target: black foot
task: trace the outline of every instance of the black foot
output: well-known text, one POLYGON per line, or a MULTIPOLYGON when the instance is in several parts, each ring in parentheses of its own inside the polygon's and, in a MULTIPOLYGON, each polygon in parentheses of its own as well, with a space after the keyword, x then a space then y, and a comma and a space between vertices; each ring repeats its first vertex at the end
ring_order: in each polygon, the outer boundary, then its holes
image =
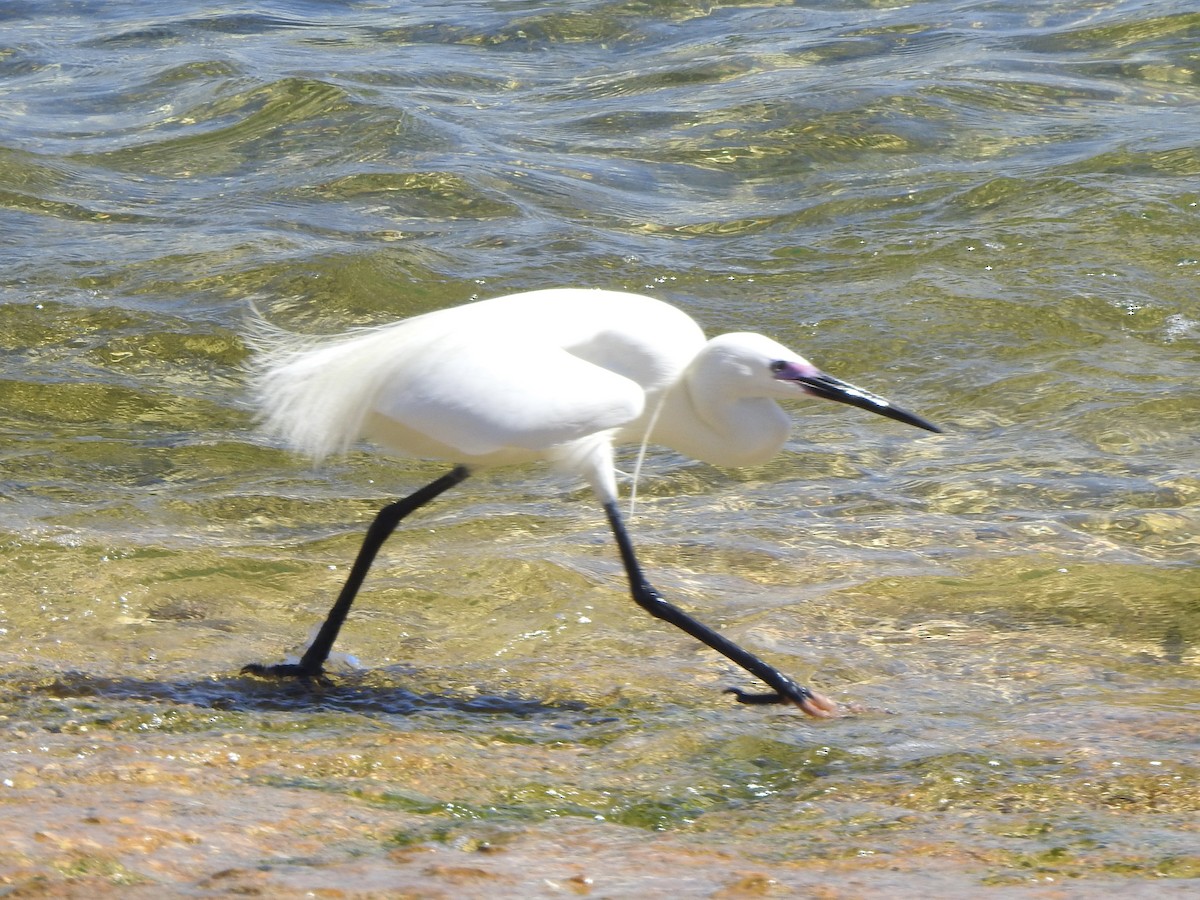
POLYGON ((299 664, 287 664, 265 665, 255 663, 246 665, 240 670, 240 674, 274 678, 297 678, 307 681, 312 681, 321 685, 328 685, 332 683, 321 668, 311 670, 299 664))
POLYGON ((725 693, 731 693, 735 695, 738 702, 746 704, 757 705, 781 704, 789 701, 778 692, 764 693, 752 693, 746 692, 738 688, 726 688, 725 693))
POLYGON ((734 694, 738 702, 753 705, 762 705, 791 703, 813 718, 830 718, 839 714, 837 704, 827 698, 793 682, 787 681, 787 690, 768 693, 749 693, 737 688, 729 688, 724 692, 734 694))

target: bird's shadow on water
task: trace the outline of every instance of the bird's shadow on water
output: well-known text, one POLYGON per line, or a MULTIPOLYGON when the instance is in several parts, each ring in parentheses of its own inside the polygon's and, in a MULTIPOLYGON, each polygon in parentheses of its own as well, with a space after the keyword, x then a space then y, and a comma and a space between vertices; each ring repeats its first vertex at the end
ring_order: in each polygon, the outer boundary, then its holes
POLYGON ((232 712, 278 712, 343 713, 373 716, 406 716, 435 712, 527 718, 588 710, 587 704, 575 701, 544 701, 513 694, 480 694, 464 697, 438 693, 418 693, 386 682, 387 673, 346 674, 326 684, 293 679, 262 679, 247 675, 185 678, 171 681, 121 676, 96 675, 84 672, 63 672, 46 679, 31 680, 22 685, 9 682, 14 694, 60 700, 129 701, 165 703, 232 712))

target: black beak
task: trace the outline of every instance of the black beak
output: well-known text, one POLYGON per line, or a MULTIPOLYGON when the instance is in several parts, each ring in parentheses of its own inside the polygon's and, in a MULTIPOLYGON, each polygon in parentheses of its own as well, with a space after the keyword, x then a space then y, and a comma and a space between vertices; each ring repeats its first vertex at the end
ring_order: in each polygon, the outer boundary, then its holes
POLYGON ((818 397, 843 403, 864 409, 895 420, 935 433, 941 433, 941 429, 921 417, 893 405, 887 400, 870 392, 828 375, 822 373, 815 376, 797 376, 789 379, 804 387, 807 392, 818 397))

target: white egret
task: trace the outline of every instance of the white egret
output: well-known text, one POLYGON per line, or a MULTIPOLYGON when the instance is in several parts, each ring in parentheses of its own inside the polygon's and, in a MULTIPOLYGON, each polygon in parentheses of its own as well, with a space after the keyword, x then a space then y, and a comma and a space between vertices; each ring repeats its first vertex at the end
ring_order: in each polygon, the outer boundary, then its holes
POLYGON ((651 297, 605 290, 547 289, 480 301, 326 339, 306 340, 263 329, 254 384, 265 428, 316 460, 344 450, 362 437, 407 457, 443 459, 456 464, 449 472, 406 498, 384 507, 373 521, 338 599, 298 663, 245 667, 250 674, 320 678, 338 632, 381 545, 405 517, 481 468, 543 460, 587 479, 604 509, 629 580, 633 599, 650 614, 678 627, 764 681, 773 692, 758 695, 731 688, 742 703, 792 702, 812 717, 832 716, 836 706, 663 599, 643 573, 618 507, 613 445, 648 441, 722 467, 761 464, 783 448, 791 421, 776 401, 817 397, 844 402, 935 433, 937 427, 873 394, 825 374, 802 357, 764 336, 747 333, 726 334, 707 341, 700 327, 683 311, 651 297))

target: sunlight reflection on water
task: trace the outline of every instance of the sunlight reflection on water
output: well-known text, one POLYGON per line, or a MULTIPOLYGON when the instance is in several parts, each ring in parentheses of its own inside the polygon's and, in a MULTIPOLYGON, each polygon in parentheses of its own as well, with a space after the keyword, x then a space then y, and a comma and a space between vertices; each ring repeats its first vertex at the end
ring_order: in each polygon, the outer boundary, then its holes
POLYGON ((7 832, 18 837, 0 861, 8 881, 310 891, 347 872, 369 884, 460 889, 464 866, 507 886, 591 878, 599 891, 698 871, 680 894, 863 882, 872 891, 961 895, 983 884, 1188 889, 1200 873, 1188 836, 1196 800, 1197 531, 1196 266, 1195 12, 1185 3, 829 5, 602 3, 271 4, 245 12, 91 2, 10 4, 0 14, 0 225, 6 238, 0 288, 0 539, 7 832), (783 713, 733 708, 719 690, 747 679, 632 609, 599 516, 581 489, 540 471, 488 474, 395 537, 338 647, 367 666, 324 694, 233 677, 243 662, 283 656, 323 613, 375 508, 442 470, 358 453, 319 472, 258 436, 244 394, 246 299, 299 332, 337 331, 515 290, 568 283, 645 291, 678 302, 713 331, 760 330, 947 428, 928 440, 854 412, 803 405, 789 452, 759 470, 723 471, 652 450, 633 525, 652 578, 674 600, 864 713, 816 727, 783 713), (160 826, 150 867, 126 831, 160 826))

